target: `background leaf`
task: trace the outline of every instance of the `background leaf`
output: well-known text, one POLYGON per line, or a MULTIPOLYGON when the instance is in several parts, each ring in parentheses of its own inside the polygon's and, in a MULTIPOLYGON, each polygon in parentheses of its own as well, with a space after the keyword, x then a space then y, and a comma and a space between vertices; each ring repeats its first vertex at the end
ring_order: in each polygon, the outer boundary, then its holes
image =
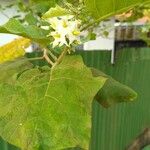
POLYGON ((0 83, 6 83, 10 82, 11 83, 15 81, 19 71, 20 73, 25 70, 33 68, 33 65, 27 60, 29 59, 22 58, 21 59, 17 59, 13 61, 10 61, 0 64, 0 83))
POLYGON ((36 13, 40 14, 42 17, 42 13, 43 14, 47 11, 48 11, 50 7, 54 7, 55 5, 58 1, 59 0, 41 0, 43 1, 39 0, 29 0, 30 6, 30 7, 32 10, 33 11, 36 13))
POLYGON ((46 12, 43 16, 44 19, 49 18, 63 16, 71 14, 70 13, 68 10, 63 8, 58 5, 56 5, 56 7, 48 9, 50 10, 46 12))
POLYGON ((84 0, 85 2, 85 4, 87 8, 93 15, 96 19, 100 21, 105 19, 111 16, 114 16, 115 14, 124 12, 132 8, 137 5, 140 5, 141 4, 150 2, 150 0, 109 0, 105 1, 101 0, 84 0))
POLYGON ((38 20, 31 12, 29 13, 25 16, 25 21, 27 21, 29 25, 37 25, 38 24, 38 20))
POLYGON ((130 102, 137 98, 137 93, 133 90, 127 86, 122 84, 115 80, 111 77, 96 69, 92 68, 92 72, 95 77, 100 76, 107 78, 109 79, 105 82, 105 83, 101 90, 97 93, 96 97, 95 97, 98 102, 103 106, 105 107, 109 107, 114 104, 122 102, 130 102))
POLYGON ((41 149, 48 150, 53 150, 64 149, 70 147, 74 147, 77 145, 87 149, 90 141, 91 117, 91 113, 92 101, 98 90, 105 84, 106 78, 102 77, 93 77, 90 69, 85 66, 80 56, 67 56, 60 65, 57 66, 52 70, 40 68, 35 68, 25 71, 19 75, 16 81, 14 84, 4 83, 0 83, 0 134, 4 139, 13 144, 23 149, 30 150, 37 150, 41 149))
POLYGON ((49 32, 50 31, 44 30, 36 26, 31 25, 25 26, 27 25, 22 25, 18 20, 14 19, 10 19, 7 23, 1 26, 0 27, 0 33, 7 33, 14 34, 29 38, 30 39, 41 44, 48 45, 46 44, 50 44, 50 38, 47 38, 47 36, 49 32))
POLYGON ((25 49, 30 46, 31 42, 29 39, 24 38, 20 38, 18 39, 17 39, 5 45, 0 47, 0 64, 6 61, 9 61, 19 57, 24 56, 25 52, 25 49))

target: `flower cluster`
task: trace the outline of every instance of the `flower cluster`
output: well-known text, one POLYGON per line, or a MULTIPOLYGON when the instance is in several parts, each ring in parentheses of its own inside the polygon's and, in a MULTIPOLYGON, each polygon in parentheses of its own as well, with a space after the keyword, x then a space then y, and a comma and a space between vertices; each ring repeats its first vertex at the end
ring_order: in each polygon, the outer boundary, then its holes
POLYGON ((80 21, 75 19, 74 16, 70 15, 66 16, 58 17, 55 17, 48 19, 48 23, 49 22, 51 27, 53 30, 50 34, 54 39, 53 43, 53 47, 66 45, 67 46, 69 47, 72 43, 80 43, 80 37, 79 39, 80 34, 80 30, 79 27, 81 23, 80 21))

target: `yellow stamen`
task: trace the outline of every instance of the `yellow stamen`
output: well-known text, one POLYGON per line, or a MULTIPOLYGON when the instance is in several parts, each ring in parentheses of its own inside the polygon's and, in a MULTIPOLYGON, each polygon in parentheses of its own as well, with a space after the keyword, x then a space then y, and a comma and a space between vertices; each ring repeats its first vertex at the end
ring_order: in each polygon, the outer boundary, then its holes
POLYGON ((56 34, 52 36, 55 38, 60 38, 62 36, 60 34, 56 34))
POLYGON ((51 26, 54 30, 57 26, 56 23, 52 22, 51 25, 51 26))
POLYGON ((63 26, 64 28, 68 27, 67 23, 65 23, 67 22, 63 20, 63 26))
POLYGON ((73 35, 78 36, 80 33, 80 31, 74 30, 72 33, 73 35))

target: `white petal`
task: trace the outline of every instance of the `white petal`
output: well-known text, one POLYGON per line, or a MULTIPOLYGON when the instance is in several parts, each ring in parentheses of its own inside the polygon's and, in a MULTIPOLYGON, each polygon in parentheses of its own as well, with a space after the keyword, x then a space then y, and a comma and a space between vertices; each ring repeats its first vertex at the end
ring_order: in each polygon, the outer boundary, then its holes
POLYGON ((68 16, 56 17, 49 19, 49 21, 51 25, 51 27, 56 31, 51 32, 50 35, 54 37, 53 47, 58 46, 56 45, 60 46, 65 45, 69 46, 70 45, 75 41, 79 41, 79 36, 78 34, 76 35, 73 34, 73 31, 77 31, 80 32, 79 28, 78 27, 80 23, 78 20, 73 20, 73 17, 75 16, 70 15, 68 16), (66 40, 66 36, 68 38, 69 42, 69 44, 66 40), (58 35, 60 36, 57 36, 58 35))
POLYGON ((68 15, 64 16, 60 16, 59 18, 66 20, 68 20, 74 18, 74 16, 72 15, 68 15))
POLYGON ((49 30, 49 26, 41 26, 41 28, 45 30, 49 30))
POLYGON ((52 44, 53 44, 53 48, 59 45, 59 41, 55 40, 52 44))

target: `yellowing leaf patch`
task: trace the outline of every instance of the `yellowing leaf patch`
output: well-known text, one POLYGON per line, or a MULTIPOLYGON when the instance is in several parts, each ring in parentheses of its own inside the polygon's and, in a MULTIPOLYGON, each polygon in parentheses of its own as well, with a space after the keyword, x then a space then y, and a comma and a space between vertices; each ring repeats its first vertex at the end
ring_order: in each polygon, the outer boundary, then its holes
POLYGON ((25 38, 21 38, 17 39, 1 47, 0 48, 0 63, 2 63, 6 61, 9 61, 22 56, 25 54, 25 48, 29 47, 31 43, 31 41, 29 39, 25 38))

